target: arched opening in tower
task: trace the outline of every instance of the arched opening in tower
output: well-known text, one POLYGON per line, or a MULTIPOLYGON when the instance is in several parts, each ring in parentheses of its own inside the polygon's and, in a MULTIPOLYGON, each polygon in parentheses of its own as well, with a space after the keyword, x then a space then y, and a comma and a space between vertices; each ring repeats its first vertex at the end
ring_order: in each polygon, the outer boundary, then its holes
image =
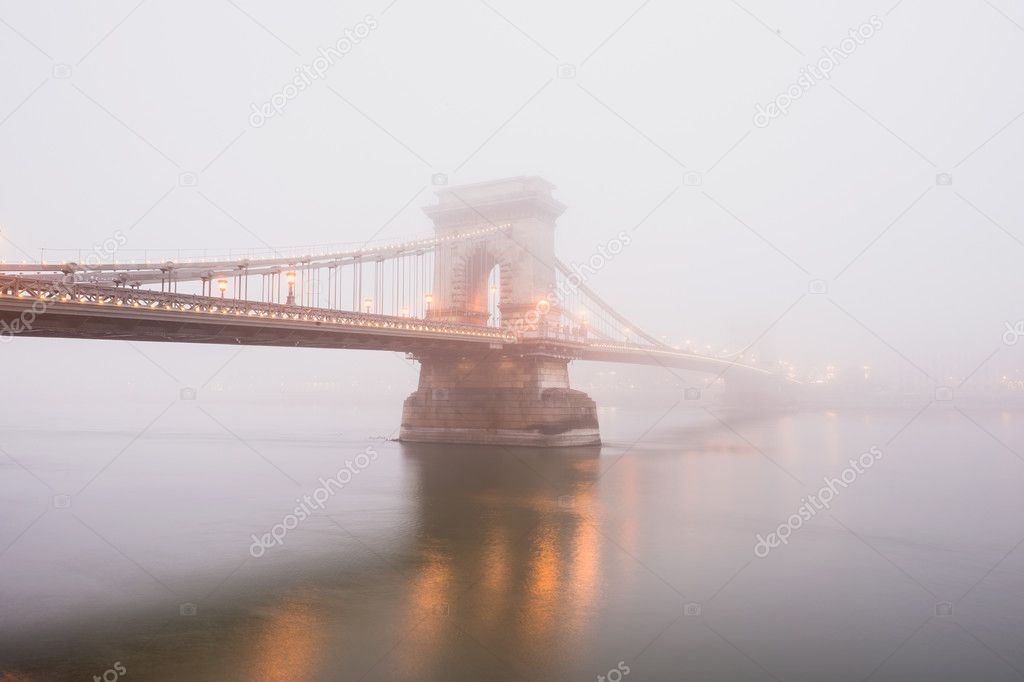
POLYGON ((467 322, 483 326, 500 327, 501 281, 501 271, 498 259, 483 246, 468 254, 464 262, 464 276, 460 278, 463 292, 462 314, 467 322))

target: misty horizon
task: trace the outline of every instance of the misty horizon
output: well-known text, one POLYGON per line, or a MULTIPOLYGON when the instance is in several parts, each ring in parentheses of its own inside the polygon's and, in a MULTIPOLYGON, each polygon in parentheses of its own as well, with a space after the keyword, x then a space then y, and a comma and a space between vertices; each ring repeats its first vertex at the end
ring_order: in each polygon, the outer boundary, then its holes
POLYGON ((558 3, 487 0, 314 2, 113 0, 90 4, 0 4, 0 347, 7 400, 0 426, 0 682, 52 679, 453 680, 998 680, 1024 677, 1020 503, 1024 432, 1024 86, 1024 8, 1010 0, 558 3))

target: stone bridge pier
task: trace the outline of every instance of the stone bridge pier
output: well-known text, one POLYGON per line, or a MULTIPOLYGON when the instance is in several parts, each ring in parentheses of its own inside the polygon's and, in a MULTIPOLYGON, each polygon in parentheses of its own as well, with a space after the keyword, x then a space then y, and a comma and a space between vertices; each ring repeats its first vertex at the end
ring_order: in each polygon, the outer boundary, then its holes
MULTIPOLYGON (((569 387, 568 365, 572 358, 538 341, 492 348, 473 353, 457 354, 425 351, 416 355, 421 365, 418 389, 404 401, 400 440, 418 442, 490 444, 550 447, 600 444, 596 405, 586 394, 569 387)), ((456 240, 437 249, 431 308, 427 316, 433 319, 483 325, 496 323, 488 309, 489 296, 495 297, 502 327, 524 328, 527 318, 535 322, 538 309, 556 318, 559 313, 548 300, 556 279, 554 247, 555 220, 566 208, 552 196, 552 185, 539 177, 523 177, 438 190, 438 203, 425 208, 439 237, 497 226, 501 229, 480 240, 456 240), (487 282, 497 268, 497 291, 492 293, 487 282)))

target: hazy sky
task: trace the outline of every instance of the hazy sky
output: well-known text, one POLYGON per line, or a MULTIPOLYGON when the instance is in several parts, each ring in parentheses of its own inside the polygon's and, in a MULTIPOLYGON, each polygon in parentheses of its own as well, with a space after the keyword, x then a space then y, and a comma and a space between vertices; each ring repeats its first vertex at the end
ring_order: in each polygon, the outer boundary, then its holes
MULTIPOLYGON (((125 249, 234 248, 349 241, 426 234, 432 227, 419 208, 432 201, 431 174, 446 172, 452 184, 535 173, 552 181, 568 209, 558 223, 557 246, 563 261, 582 261, 622 229, 637 228, 632 244, 587 283, 650 333, 736 347, 770 330, 779 353, 797 361, 869 362, 892 367, 949 356, 970 370, 1000 346, 1005 322, 1024 319, 1024 165, 1024 79, 1024 6, 1010 0, 887 0, 883 2, 548 2, 495 0, 277 3, 266 1, 4 2, 0 13, 0 256, 17 261, 44 248, 89 248, 120 229, 130 238, 125 249), (249 124, 253 105, 268 101, 306 65, 362 23, 373 28, 327 71, 258 128, 249 124), (804 72, 865 24, 875 30, 834 61, 828 80, 804 72), (755 112, 794 85, 802 91, 784 114, 758 127, 755 112), (827 281, 828 295, 807 293, 816 278, 827 281), (180 186, 181 173, 197 173, 197 186, 180 186)), ((124 346, 21 340, 2 349, 18 368, 54 347, 105 358, 126 352, 124 346)), ((339 368, 371 365, 408 378, 394 358, 366 360, 365 354, 289 352, 296 367, 335 357, 339 368)), ((217 365, 230 349, 171 347, 153 350, 163 363, 217 365)), ((1020 366, 1024 344, 1002 350, 992 362, 1020 366)), ((129 351, 134 372, 147 362, 129 351)))

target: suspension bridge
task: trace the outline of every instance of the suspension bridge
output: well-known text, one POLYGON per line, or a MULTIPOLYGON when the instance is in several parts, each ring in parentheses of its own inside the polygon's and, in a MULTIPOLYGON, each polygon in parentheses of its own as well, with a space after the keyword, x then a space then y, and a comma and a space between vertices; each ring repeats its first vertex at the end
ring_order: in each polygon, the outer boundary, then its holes
POLYGON ((552 196, 553 185, 539 177, 524 177, 439 189, 437 203, 424 209, 435 225, 433 236, 400 242, 317 246, 298 250, 265 249, 223 254, 179 252, 172 258, 117 252, 117 259, 79 252, 35 263, 0 264, 0 323, 5 334, 21 336, 400 351, 421 362, 419 388, 405 401, 400 436, 403 440, 549 446, 595 444, 600 440, 595 403, 585 393, 569 388, 568 362, 580 360, 652 365, 703 372, 756 388, 759 396, 777 390, 780 377, 741 355, 721 356, 672 347, 632 323, 587 286, 581 270, 562 263, 554 253, 554 223, 566 208, 552 196))

